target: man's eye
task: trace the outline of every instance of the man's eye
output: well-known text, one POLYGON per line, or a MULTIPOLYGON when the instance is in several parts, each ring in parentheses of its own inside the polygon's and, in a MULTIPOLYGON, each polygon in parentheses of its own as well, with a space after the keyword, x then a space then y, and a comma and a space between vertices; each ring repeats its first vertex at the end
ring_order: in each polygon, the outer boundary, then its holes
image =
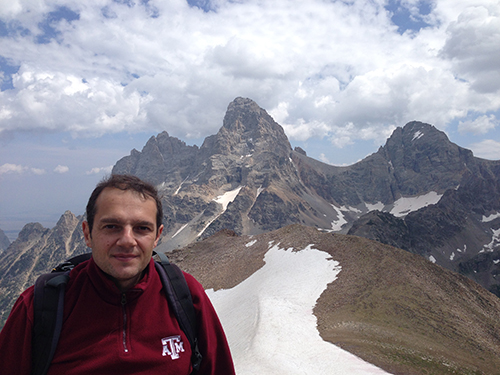
POLYGON ((112 224, 107 224, 109 225, 105 225, 104 228, 107 229, 116 229, 117 227, 116 225, 112 224))
POLYGON ((137 228, 139 231, 150 231, 153 230, 149 227, 145 226, 141 226, 137 228))

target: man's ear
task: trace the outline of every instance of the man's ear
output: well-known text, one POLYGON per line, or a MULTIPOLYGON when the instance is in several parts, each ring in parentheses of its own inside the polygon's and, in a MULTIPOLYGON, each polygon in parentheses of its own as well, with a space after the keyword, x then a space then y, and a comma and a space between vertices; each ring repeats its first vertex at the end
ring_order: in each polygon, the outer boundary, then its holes
POLYGON ((156 247, 162 233, 164 227, 163 224, 158 228, 157 235, 156 239, 154 243, 154 247, 156 247))
POLYGON ((91 236, 90 229, 89 225, 87 221, 83 221, 82 224, 82 229, 84 236, 86 245, 90 248, 91 248, 91 236))

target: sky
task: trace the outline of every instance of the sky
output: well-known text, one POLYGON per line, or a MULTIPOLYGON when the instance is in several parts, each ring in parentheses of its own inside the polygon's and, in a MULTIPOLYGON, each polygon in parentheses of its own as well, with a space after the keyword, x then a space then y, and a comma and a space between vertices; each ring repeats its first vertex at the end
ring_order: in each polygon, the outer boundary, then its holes
MULTIPOLYGON (((278 244, 269 243, 269 249, 265 256, 265 265, 241 283, 231 289, 214 291, 212 289, 207 291, 224 328, 234 361, 236 373, 241 375, 252 374, 272 375, 281 374, 292 375, 317 374, 340 375, 381 375, 389 373, 322 339, 317 329, 317 320, 313 313, 313 308, 322 293, 331 282, 335 288, 335 281, 342 265, 331 258, 330 254, 317 250, 312 244, 299 251, 281 248, 278 244)), ((250 249, 255 244, 254 240, 245 245, 250 249)))
POLYGON ((452 142, 473 151, 476 157, 500 160, 500 4, 499 0, 273 0, 88 0, 81 2, 62 0, 0 0, 0 226, 12 240, 26 222, 39 222, 51 228, 66 210, 82 215, 91 190, 119 159, 129 154, 134 147, 140 151, 149 138, 165 131, 189 144, 201 146, 204 138, 219 131, 228 104, 238 96, 250 98, 269 112, 284 129, 293 147, 301 146, 310 157, 335 165, 350 165, 379 149, 395 128, 414 120, 430 123, 446 133, 452 142))

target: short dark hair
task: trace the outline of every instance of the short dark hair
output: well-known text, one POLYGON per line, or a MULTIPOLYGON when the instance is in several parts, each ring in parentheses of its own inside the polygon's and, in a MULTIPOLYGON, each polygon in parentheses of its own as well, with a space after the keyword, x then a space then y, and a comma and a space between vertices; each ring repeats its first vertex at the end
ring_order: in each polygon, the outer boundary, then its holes
POLYGON ((107 188, 116 188, 124 191, 131 190, 139 194, 145 199, 149 197, 153 198, 156 202, 157 212, 156 216, 157 232, 162 224, 163 213, 161 200, 159 197, 157 189, 151 184, 142 180, 135 176, 124 174, 112 174, 99 182, 90 197, 86 207, 87 220, 89 228, 89 232, 92 233, 93 224, 97 208, 96 203, 97 199, 103 190, 107 188))

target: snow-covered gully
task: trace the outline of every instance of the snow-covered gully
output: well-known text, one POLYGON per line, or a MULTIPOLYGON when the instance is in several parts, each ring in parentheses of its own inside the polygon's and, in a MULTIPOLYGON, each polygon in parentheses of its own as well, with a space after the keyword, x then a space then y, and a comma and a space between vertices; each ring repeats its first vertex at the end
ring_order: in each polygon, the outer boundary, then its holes
MULTIPOLYGON (((388 373, 330 343, 322 340, 316 327, 316 318, 313 314, 313 308, 316 302, 329 283, 334 281, 341 269, 339 263, 331 259, 330 254, 314 249, 314 245, 309 245, 301 251, 280 248, 279 244, 270 243, 265 258, 265 265, 251 276, 235 287, 229 290, 207 291, 218 313, 226 332, 232 351, 238 375, 252 374, 284 374, 289 375, 298 374, 365 375, 386 374, 388 373)), ((253 246, 252 241, 247 246, 253 246)))

